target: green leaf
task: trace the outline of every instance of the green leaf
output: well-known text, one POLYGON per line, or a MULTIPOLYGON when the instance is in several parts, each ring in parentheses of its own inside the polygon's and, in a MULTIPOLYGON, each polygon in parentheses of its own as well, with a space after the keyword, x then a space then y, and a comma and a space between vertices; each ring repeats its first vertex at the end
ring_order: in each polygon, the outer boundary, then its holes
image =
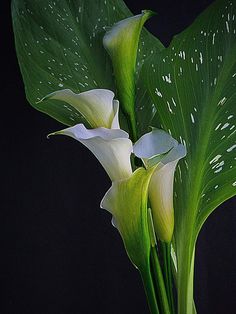
MULTIPOLYGON (((102 1, 84 0, 44 0, 40 1, 34 0, 12 0, 12 14, 17 54, 24 82, 28 101, 37 109, 46 113, 65 124, 70 125, 85 121, 75 109, 66 103, 62 104, 56 101, 51 100, 46 103, 36 103, 46 95, 59 89, 67 88, 77 93, 95 88, 106 88, 115 91, 111 63, 108 55, 102 45, 102 39, 105 33, 105 28, 109 27, 120 20, 132 15, 122 0, 106 0, 102 1)), ((145 30, 140 48, 137 62, 140 68, 150 49, 151 35, 145 30), (147 40, 148 47, 144 44, 147 40)), ((163 46, 156 39, 157 50, 163 46)))
POLYGON ((236 194, 236 159, 235 155, 236 143, 236 55, 236 3, 227 0, 214 2, 188 29, 173 38, 169 47, 165 49, 160 53, 152 56, 148 61, 148 65, 143 68, 142 78, 145 82, 147 90, 155 104, 162 127, 171 133, 173 137, 187 146, 187 156, 185 161, 180 162, 176 175, 175 194, 175 212, 176 220, 175 233, 177 241, 185 243, 183 239, 193 226, 195 231, 193 238, 193 244, 202 225, 211 212, 224 201, 236 194))
POLYGON ((178 301, 178 312, 191 314, 193 310, 193 284, 195 244, 200 230, 204 222, 213 210, 226 200, 236 194, 236 159, 235 155, 236 139, 235 123, 236 109, 236 3, 228 0, 218 0, 199 16, 191 26, 173 39, 169 47, 149 59, 147 66, 143 67, 142 79, 145 83, 147 91, 155 104, 160 123, 164 130, 169 131, 174 138, 186 145, 187 153, 185 160, 180 162, 177 167, 174 197, 175 221, 174 240, 173 244, 176 252, 178 264, 177 279, 178 301))

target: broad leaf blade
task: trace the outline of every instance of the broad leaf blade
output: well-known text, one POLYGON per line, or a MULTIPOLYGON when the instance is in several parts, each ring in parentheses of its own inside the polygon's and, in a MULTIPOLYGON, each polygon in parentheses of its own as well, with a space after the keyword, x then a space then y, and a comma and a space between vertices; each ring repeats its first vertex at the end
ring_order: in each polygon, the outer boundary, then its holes
MULTIPOLYGON (((95 88, 107 88, 115 91, 112 69, 109 57, 102 45, 102 38, 105 32, 104 28, 112 26, 116 22, 132 15, 122 0, 106 0, 102 1, 82 0, 73 0, 69 1, 63 0, 52 1, 46 0, 39 1, 33 0, 12 0, 12 14, 17 53, 25 85, 27 99, 35 108, 48 114, 65 124, 70 126, 84 120, 73 108, 68 105, 53 101, 36 104, 40 99, 51 92, 59 89, 70 88, 76 93, 95 88)), ((146 31, 142 34, 144 38, 140 46, 139 61, 139 68, 143 63, 147 49, 144 43, 145 37, 150 44, 152 36, 146 31)), ((158 49, 163 47, 156 38, 155 44, 158 49)))
POLYGON ((161 124, 165 130, 169 130, 173 137, 185 144, 187 148, 187 157, 178 167, 176 178, 176 202, 175 206, 176 214, 176 235, 182 233, 188 223, 196 224, 196 235, 207 216, 222 202, 236 194, 236 170, 235 163, 236 133, 235 129, 236 107, 236 5, 233 1, 218 1, 212 5, 186 30, 174 38, 169 47, 159 54, 152 57, 143 74, 146 80, 146 87, 156 106, 161 124))

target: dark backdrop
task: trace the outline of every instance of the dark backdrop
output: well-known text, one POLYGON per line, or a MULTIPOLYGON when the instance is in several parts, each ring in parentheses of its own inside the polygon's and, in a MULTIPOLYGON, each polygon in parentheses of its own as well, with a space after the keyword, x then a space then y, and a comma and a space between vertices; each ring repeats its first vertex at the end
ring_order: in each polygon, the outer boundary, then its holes
MULTIPOLYGON (((62 128, 60 124, 30 107, 25 98, 23 85, 15 54, 10 17, 10 2, 1 1, 1 88, 1 165, 0 255, 0 314, 75 314, 82 313, 113 314, 148 313, 146 302, 139 276, 126 257, 121 240, 116 230, 110 226, 110 215, 99 209, 99 202, 110 185, 109 180, 101 167, 92 155, 81 145, 67 137, 57 137, 47 141, 46 136, 49 132, 62 128)), ((197 246, 195 291, 196 303, 200 314, 234 314, 236 306, 235 271, 236 251, 235 238, 236 216, 236 200, 231 199, 220 207, 210 218, 202 230, 197 246)), ((210 0, 174 1, 169 0, 149 1, 126 0, 127 5, 136 13, 145 8, 158 12, 158 16, 147 23, 147 27, 167 45, 173 35, 183 30, 211 2, 210 0)))

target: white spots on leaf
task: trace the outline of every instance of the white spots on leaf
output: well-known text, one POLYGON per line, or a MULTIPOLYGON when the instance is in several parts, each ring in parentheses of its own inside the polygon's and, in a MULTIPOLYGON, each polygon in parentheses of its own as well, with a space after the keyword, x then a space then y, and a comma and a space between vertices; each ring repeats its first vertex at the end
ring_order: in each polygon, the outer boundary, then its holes
POLYGON ((221 125, 221 123, 220 123, 216 126, 215 131, 218 130, 221 125))
POLYGON ((229 119, 233 118, 233 115, 229 115, 227 119, 229 120, 229 119))
POLYGON ((216 189, 220 186, 218 185, 216 185, 215 184, 214 189, 216 189))
MULTIPOLYGON (((184 60, 186 59, 186 56, 185 51, 180 51, 178 55, 178 56, 184 60)), ((176 54, 175 53, 175 55, 176 55, 176 54)))
POLYGON ((176 103, 173 97, 171 98, 172 100, 172 102, 176 108, 176 103))
POLYGON ((191 115, 191 120, 194 125, 195 121, 193 114, 191 112, 190 117, 191 115))
POLYGON ((232 183, 232 186, 236 187, 236 181, 232 183))
POLYGON ((161 92, 156 88, 155 90, 155 94, 158 94, 156 95, 162 98, 163 97, 161 92))
POLYGON ((216 162, 223 156, 221 155, 217 155, 208 163, 211 164, 216 162))
POLYGON ((171 114, 173 114, 173 111, 171 107, 169 102, 167 100, 167 103, 168 109, 171 114))
POLYGON ((218 172, 222 171, 223 168, 222 167, 218 168, 218 169, 213 172, 215 173, 220 173, 218 172))
POLYGON ((211 167, 213 168, 211 169, 216 169, 214 168, 218 169, 218 168, 223 166, 225 163, 226 162, 222 161, 218 163, 217 163, 211 167))
POLYGON ((230 125, 229 123, 225 123, 221 128, 221 130, 225 129, 226 128, 230 125))
POLYGON ((164 81, 170 84, 172 83, 170 73, 167 75, 163 75, 162 77, 163 81, 164 81))
POLYGON ((64 85, 61 83, 58 84, 59 87, 63 87, 64 85))
POLYGON ((178 165, 179 176, 180 178, 180 182, 182 182, 182 174, 180 165, 178 165))
POLYGON ((218 102, 217 106, 221 106, 224 105, 227 99, 228 98, 224 97, 218 102))
POLYGON ((227 152, 231 152, 232 151, 236 148, 236 144, 232 145, 229 149, 228 147, 227 152))
POLYGON ((152 115, 154 116, 156 114, 157 110, 154 103, 153 105, 152 103, 152 115))
POLYGON ((200 57, 199 56, 200 60, 201 65, 203 62, 203 56, 201 52, 199 53, 200 57))
POLYGON ((228 34, 230 32, 229 25, 228 21, 226 21, 226 27, 228 34))
POLYGON ((212 39, 212 43, 214 46, 215 40, 215 35, 217 34, 213 33, 212 39))

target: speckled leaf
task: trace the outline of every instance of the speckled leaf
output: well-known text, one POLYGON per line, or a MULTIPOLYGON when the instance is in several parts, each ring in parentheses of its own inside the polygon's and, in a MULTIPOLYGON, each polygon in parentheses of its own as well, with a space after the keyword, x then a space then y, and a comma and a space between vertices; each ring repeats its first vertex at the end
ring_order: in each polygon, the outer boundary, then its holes
POLYGON ((193 243, 203 223, 210 213, 222 202, 236 194, 236 109, 236 3, 232 1, 219 0, 212 5, 186 30, 174 38, 169 47, 164 50, 158 55, 153 56, 142 74, 146 79, 146 87, 156 107, 160 121, 164 129, 169 131, 175 139, 179 140, 187 146, 187 158, 180 163, 176 174, 175 197, 176 227, 176 236, 185 246, 183 239, 188 234, 189 226, 194 226, 195 232, 193 243))
MULTIPOLYGON (((37 104, 37 101, 49 93, 59 89, 70 88, 76 93, 95 88, 106 88, 115 90, 110 60, 102 44, 102 39, 105 32, 104 28, 111 26, 118 21, 132 15, 122 0, 105 0, 101 1, 85 0, 40 0, 12 0, 12 13, 17 53, 25 85, 27 100, 37 109, 46 113, 67 125, 71 125, 83 121, 80 115, 73 108, 68 105, 53 101, 37 104)), ((162 48, 160 42, 144 30, 142 43, 140 45, 138 60, 139 70, 143 64, 143 60, 149 54, 151 41, 157 50, 162 48), (145 45, 146 40, 149 45, 145 45)))

